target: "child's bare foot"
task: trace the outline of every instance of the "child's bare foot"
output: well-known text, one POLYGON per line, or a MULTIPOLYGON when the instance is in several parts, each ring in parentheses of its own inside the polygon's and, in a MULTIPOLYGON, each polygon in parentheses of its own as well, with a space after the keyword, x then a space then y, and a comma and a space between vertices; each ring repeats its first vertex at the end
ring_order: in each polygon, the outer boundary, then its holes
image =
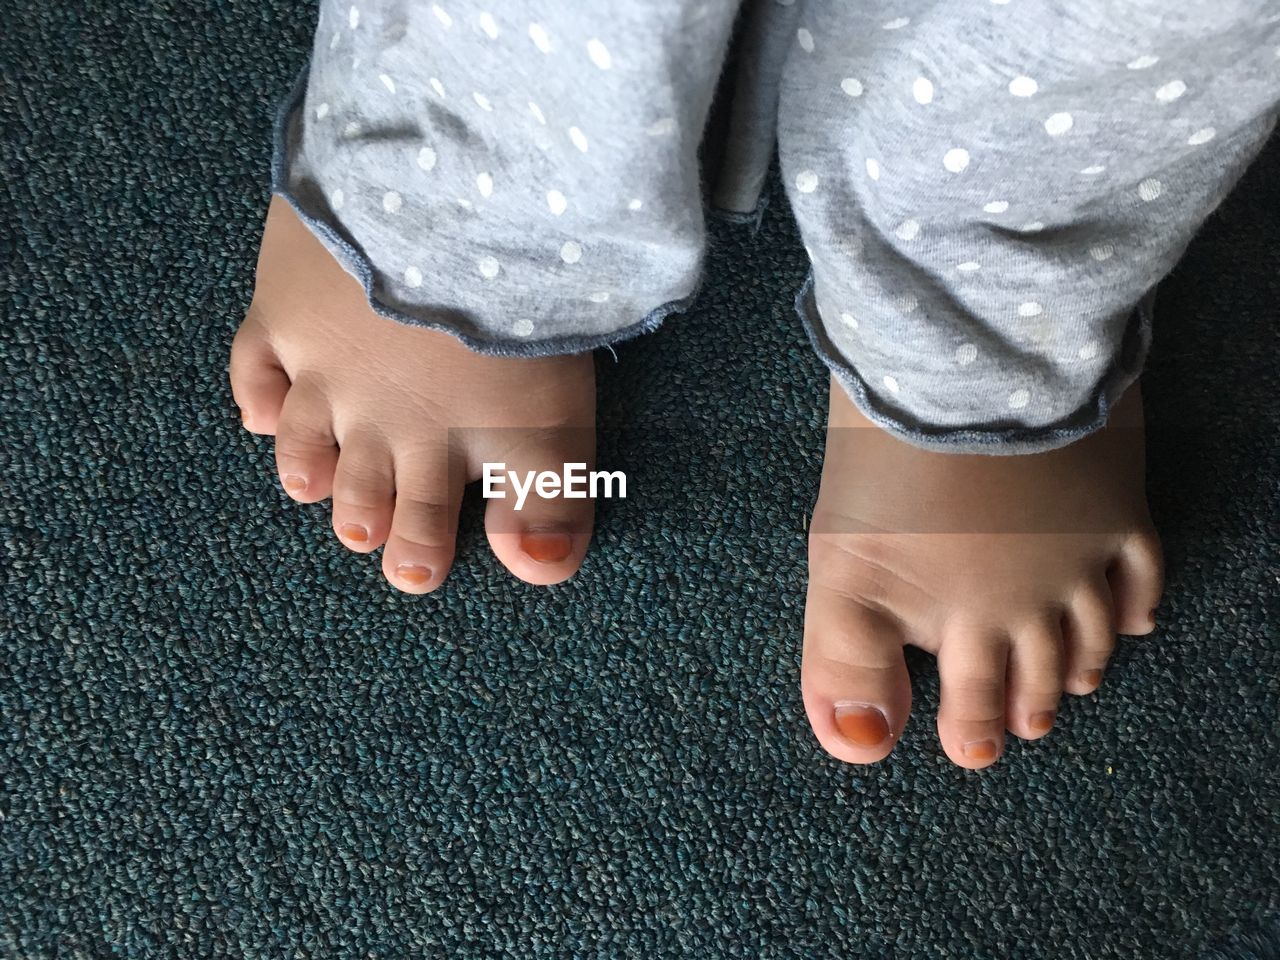
POLYGON ((937 729, 946 754, 962 767, 979 768, 993 763, 1002 751, 1005 730, 1033 740, 1051 729, 1062 692, 1085 695, 1098 687, 1117 634, 1146 634, 1154 628, 1153 610, 1161 594, 1162 560, 1145 501, 1141 402, 1136 386, 1116 405, 1107 428, 1058 451, 1026 456, 968 456, 925 451, 895 439, 862 416, 837 384, 832 383, 825 469, 809 538, 810 582, 807 601, 802 681, 807 716, 823 748, 839 759, 862 764, 889 754, 909 718, 911 691, 902 645, 913 644, 937 655, 941 684, 937 729))
MULTIPOLYGON (((367 553, 386 543, 381 567, 388 581, 403 591, 420 594, 437 588, 453 560, 456 520, 465 482, 480 477, 482 463, 503 461, 511 471, 564 471, 565 462, 594 462, 594 368, 590 354, 513 360, 476 354, 446 334, 400 324, 372 313, 361 289, 280 198, 272 198, 260 254, 254 300, 232 346, 230 378, 247 430, 276 436, 276 460, 281 483, 293 499, 309 504, 332 496, 332 523, 339 540, 354 552, 367 553)), ((485 525, 494 554, 518 577, 538 585, 559 582, 577 571, 590 539, 593 505, 589 499, 540 499, 533 493, 517 514, 512 497, 488 501, 485 525)))

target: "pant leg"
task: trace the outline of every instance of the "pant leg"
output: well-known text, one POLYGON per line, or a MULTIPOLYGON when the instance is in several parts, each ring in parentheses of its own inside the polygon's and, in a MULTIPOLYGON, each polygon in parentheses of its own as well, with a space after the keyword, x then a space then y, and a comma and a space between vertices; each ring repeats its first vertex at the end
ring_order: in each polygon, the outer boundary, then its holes
POLYGON ((448 331, 483 353, 530 355, 581 351, 651 329, 693 293, 700 269, 704 238, 696 150, 732 25, 736 4, 661 0, 596 7, 560 0, 323 0, 311 64, 280 112, 272 183, 365 288, 373 309, 396 320, 448 331))
POLYGON ((1280 91, 1280 2, 1237 0, 1172 5, 1162 0, 1098 0, 941 3, 930 0, 807 0, 784 74, 779 117, 779 145, 784 178, 812 263, 812 276, 797 301, 819 353, 867 416, 909 442, 944 450, 996 453, 1031 452, 1065 444, 1105 423, 1108 407, 1137 376, 1148 344, 1149 292, 1173 266, 1198 227, 1232 187, 1273 128, 1280 91))

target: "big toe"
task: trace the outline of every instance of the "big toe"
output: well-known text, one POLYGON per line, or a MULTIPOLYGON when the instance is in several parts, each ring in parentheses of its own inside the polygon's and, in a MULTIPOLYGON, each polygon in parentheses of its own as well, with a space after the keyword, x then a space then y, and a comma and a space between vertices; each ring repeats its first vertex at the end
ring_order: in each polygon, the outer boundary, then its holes
POLYGON ((803 700, 810 725, 823 748, 835 758, 852 763, 871 763, 886 758, 901 735, 911 709, 911 686, 903 652, 903 638, 896 624, 859 603, 824 586, 811 582, 806 603, 804 646, 801 676, 803 700))
POLYGON ((594 459, 594 436, 575 429, 559 440, 533 446, 503 462, 508 477, 501 488, 502 496, 488 498, 485 521, 487 537, 495 555, 516 577, 539 586, 564 582, 579 569, 591 538, 595 504, 586 477, 594 459), (533 481, 521 503, 515 484, 525 485, 533 481), (539 476, 548 477, 539 493, 539 476), (560 478, 558 484, 549 479, 553 476, 560 478))

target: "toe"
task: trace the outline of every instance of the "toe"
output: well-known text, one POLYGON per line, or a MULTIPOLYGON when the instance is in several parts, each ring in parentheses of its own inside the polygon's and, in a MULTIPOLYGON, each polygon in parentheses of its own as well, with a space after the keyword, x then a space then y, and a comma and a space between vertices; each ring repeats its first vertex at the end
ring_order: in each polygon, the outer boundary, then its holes
POLYGON ((1072 600, 1063 619, 1064 685, 1067 692, 1076 695, 1089 694, 1098 688, 1116 644, 1116 632, 1110 592, 1106 583, 1100 580, 1082 588, 1072 600))
POLYGON ((1124 635, 1146 635, 1155 629, 1155 609, 1159 602, 1163 587, 1163 562, 1161 549, 1156 533, 1149 531, 1132 536, 1125 543, 1107 571, 1110 586, 1117 630, 1124 635))
POLYGON ((395 501, 392 458, 388 450, 370 435, 345 436, 333 481, 332 527, 341 542, 356 553, 370 553, 382 544, 390 531, 395 501))
POLYGON ((275 456, 279 481, 288 495, 298 502, 311 503, 325 499, 331 492, 335 467, 338 459, 338 450, 332 431, 331 416, 326 398, 320 389, 304 379, 299 379, 285 397, 276 431, 275 456))
POLYGON ((1005 680, 1008 661, 1008 640, 997 632, 969 630, 955 633, 944 640, 938 654, 938 665, 941 685, 940 704, 937 725, 941 743, 949 758, 958 765, 970 769, 984 768, 995 762, 1003 750, 1006 723, 1005 704, 1005 680))
POLYGON ((397 461, 395 469, 396 498, 390 533, 384 548, 382 570, 389 583, 404 592, 418 594, 430 592, 441 584, 451 567, 455 551, 457 519, 466 481, 464 464, 450 460, 447 447, 442 445, 438 454, 397 461))
POLYGON ((239 409, 243 426, 252 432, 265 435, 276 435, 285 398, 290 389, 290 381, 269 344, 260 325, 254 318, 251 312, 239 329, 232 343, 229 365, 229 375, 233 396, 239 409))
POLYGON ((896 622, 827 587, 811 582, 806 603, 804 645, 801 678, 803 699, 808 720, 820 744, 833 757, 851 763, 871 763, 883 759, 892 751, 906 724, 911 704, 911 686, 903 652, 903 637, 896 622))
POLYGON ((1062 692, 1063 646, 1061 627, 1057 619, 1034 626, 1014 636, 1010 645, 1006 679, 1006 718, 1008 730, 1023 739, 1037 739, 1048 733, 1053 726, 1062 692))
MULTIPOLYGON (((579 569, 591 538, 595 502, 590 498, 564 495, 540 496, 535 488, 530 489, 519 509, 517 499, 507 482, 502 498, 488 498, 485 519, 486 533, 494 554, 514 575, 527 582, 539 585, 549 585, 565 581, 579 569)), ((504 461, 508 469, 522 479, 545 471, 563 477, 570 463, 584 471, 592 469, 594 450, 582 448, 587 438, 571 436, 581 431, 571 431, 565 438, 542 445, 525 455, 514 456, 504 461)))

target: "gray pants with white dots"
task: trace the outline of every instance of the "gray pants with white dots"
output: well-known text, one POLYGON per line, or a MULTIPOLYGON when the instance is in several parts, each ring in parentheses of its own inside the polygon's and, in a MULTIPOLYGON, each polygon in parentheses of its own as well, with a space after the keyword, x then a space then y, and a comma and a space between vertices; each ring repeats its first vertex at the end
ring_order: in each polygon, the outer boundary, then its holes
POLYGON ((700 273, 704 239, 699 153, 712 97, 733 44, 730 92, 711 201, 745 217, 754 209, 775 147, 813 271, 795 301, 816 350, 864 414, 909 443, 956 452, 1025 453, 1064 445, 1103 424, 1109 407, 1138 375, 1148 345, 1152 290, 1267 140, 1280 105, 1280 0, 964 0, 659 0, 587 4, 565 0, 323 0, 311 64, 279 112, 273 184, 363 286, 374 310, 395 320, 450 332, 477 351, 514 356, 577 352, 646 332, 690 301, 700 273))

